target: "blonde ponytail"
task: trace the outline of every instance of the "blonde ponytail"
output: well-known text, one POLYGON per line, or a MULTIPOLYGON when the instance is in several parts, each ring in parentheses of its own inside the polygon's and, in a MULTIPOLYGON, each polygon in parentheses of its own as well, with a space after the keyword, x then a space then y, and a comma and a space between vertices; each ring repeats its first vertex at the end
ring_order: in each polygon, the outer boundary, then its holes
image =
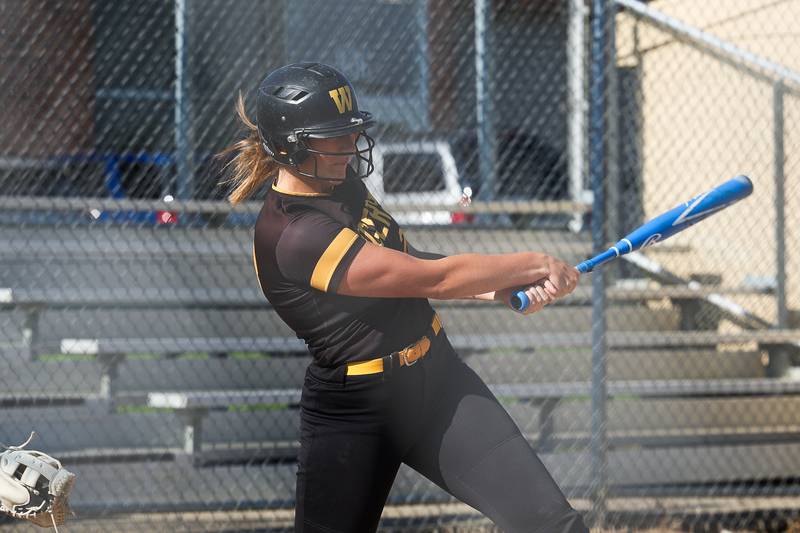
POLYGON ((236 114, 247 132, 246 137, 238 141, 218 154, 219 158, 227 159, 232 154, 236 154, 225 166, 232 166, 232 176, 222 183, 233 183, 232 190, 228 196, 229 203, 236 204, 246 199, 266 181, 277 174, 278 164, 267 154, 262 146, 257 127, 247 116, 243 97, 240 92, 236 104, 236 114))

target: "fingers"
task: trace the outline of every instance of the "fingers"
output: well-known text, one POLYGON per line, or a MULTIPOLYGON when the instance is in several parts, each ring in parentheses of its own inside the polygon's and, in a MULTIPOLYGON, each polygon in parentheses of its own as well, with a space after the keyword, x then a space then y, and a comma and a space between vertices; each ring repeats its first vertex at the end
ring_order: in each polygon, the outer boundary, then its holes
POLYGON ((533 300, 545 304, 552 302, 554 298, 545 288, 544 286, 539 285, 535 285, 529 289, 535 296, 533 300))
POLYGON ((525 292, 531 302, 524 312, 524 314, 530 314, 539 311, 546 305, 555 300, 554 296, 550 294, 547 288, 545 288, 544 284, 539 284, 528 287, 525 292))
POLYGON ((549 272, 545 286, 550 293, 556 298, 561 298, 567 295, 573 291, 577 285, 580 275, 579 271, 574 267, 557 259, 552 258, 549 264, 549 272))
POLYGON ((556 286, 554 285, 550 279, 546 279, 544 283, 544 287, 547 292, 553 297, 557 297, 559 291, 558 290, 556 286))

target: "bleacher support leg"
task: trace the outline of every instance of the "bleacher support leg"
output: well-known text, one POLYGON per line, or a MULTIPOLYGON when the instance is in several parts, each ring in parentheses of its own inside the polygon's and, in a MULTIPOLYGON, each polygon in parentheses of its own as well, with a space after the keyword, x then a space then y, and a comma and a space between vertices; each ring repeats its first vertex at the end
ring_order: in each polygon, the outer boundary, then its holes
POLYGON ((38 357, 39 329, 40 315, 42 307, 38 305, 25 306, 26 312, 22 333, 24 346, 28 348, 28 360, 35 361, 38 357))
POLYGON ((539 414, 539 438, 537 447, 537 451, 542 452, 551 452, 554 446, 553 440, 553 436, 555 428, 553 413, 558 403, 558 398, 548 398, 541 403, 539 414))
POLYGON ((768 355, 768 363, 766 369, 766 373, 768 377, 780 378, 786 376, 791 366, 791 347, 784 345, 769 346, 767 351, 768 355))
POLYGON ((208 408, 192 408, 178 411, 184 425, 184 443, 183 447, 185 453, 191 457, 196 458, 202 451, 202 423, 203 419, 208 413, 208 408))
POLYGON ((680 331, 695 331, 699 330, 706 331, 715 331, 718 329, 721 317, 719 311, 712 306, 700 300, 694 299, 689 300, 682 300, 677 302, 680 312, 680 331))
POLYGON ((109 407, 113 406, 119 364, 125 359, 125 354, 97 354, 96 359, 101 368, 101 372, 99 396, 103 399, 109 402, 109 407))

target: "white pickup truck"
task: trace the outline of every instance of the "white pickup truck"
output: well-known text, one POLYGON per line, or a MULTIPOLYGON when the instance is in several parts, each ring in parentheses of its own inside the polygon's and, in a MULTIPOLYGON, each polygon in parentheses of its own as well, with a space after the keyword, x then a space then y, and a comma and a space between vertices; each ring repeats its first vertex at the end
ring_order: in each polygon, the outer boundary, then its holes
POLYGON ((436 225, 449 224, 463 220, 459 213, 452 213, 448 209, 436 210, 437 206, 452 208, 457 205, 463 193, 459 179, 458 168, 448 143, 443 141, 412 141, 399 143, 384 142, 376 144, 373 154, 375 168, 373 172, 366 180, 366 185, 377 201, 383 205, 401 225, 436 225), (400 207, 415 206, 426 206, 421 210, 406 211, 400 207), (395 205, 399 209, 392 209, 395 205))

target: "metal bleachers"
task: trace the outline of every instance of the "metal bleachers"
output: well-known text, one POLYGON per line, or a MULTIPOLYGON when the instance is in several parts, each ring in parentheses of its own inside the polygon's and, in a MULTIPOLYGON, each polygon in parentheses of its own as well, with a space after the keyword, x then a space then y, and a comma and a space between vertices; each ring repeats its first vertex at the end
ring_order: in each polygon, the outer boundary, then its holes
MULTIPOLYGON (((12 376, 0 398, 6 423, 0 430, 0 441, 14 444, 35 428, 38 448, 63 458, 86 482, 76 486, 73 503, 80 515, 114 511, 291 507, 298 440, 298 394, 308 360, 303 343, 281 322, 254 286, 247 231, 187 232, 183 240, 146 228, 122 239, 112 227, 105 241, 94 235, 87 246, 71 228, 70 239, 26 229, 10 242, 0 286, 0 314, 8 331, 18 331, 18 337, 3 339, 2 376, 12 376), (209 487, 203 497, 182 487, 209 487), (124 487, 112 481, 122 474, 131 481, 124 487)), ((722 483, 721 491, 736 495, 760 480, 800 476, 794 456, 798 451, 800 382, 767 377, 765 362, 770 350, 799 340, 798 331, 738 328, 728 332, 686 329, 697 306, 686 305, 722 291, 718 288, 690 286, 661 278, 645 286, 614 286, 608 290, 608 401, 609 475, 613 494, 689 493, 706 483, 722 483)), ((534 316, 521 317, 498 305, 476 302, 435 302, 449 338, 467 362, 493 388, 567 494, 582 495, 591 483, 589 454, 591 350, 591 293, 583 283, 572 296, 534 316)), ((497 244, 489 252, 538 248, 575 262, 588 253, 588 244, 571 236, 493 230, 475 242, 497 244)), ((390 503, 450 501, 447 495, 405 467, 395 483, 390 503)), ((409 240, 420 248, 455 253, 454 240, 434 230, 409 231, 409 240)))

